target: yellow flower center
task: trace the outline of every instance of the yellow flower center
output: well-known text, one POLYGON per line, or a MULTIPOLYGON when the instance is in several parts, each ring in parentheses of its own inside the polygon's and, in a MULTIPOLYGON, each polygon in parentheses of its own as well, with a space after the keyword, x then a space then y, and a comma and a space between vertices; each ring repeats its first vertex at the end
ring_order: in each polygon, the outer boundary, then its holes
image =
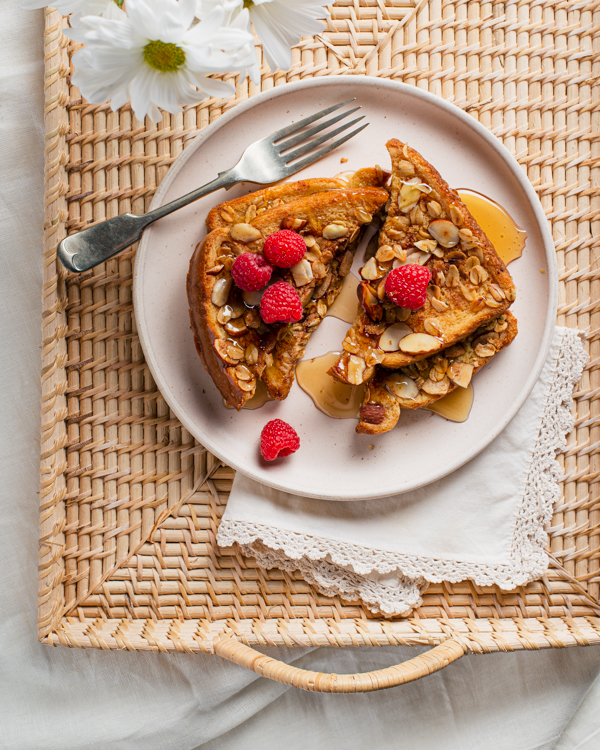
POLYGON ((243 6, 246 10, 247 9, 251 8, 254 4, 253 0, 243 0, 243 6))
POLYGON ((171 72, 176 70, 185 64, 185 51, 173 43, 168 43, 158 40, 148 42, 143 51, 145 62, 151 67, 161 72, 171 72))
POLYGON ((124 1, 125 0, 113 0, 114 3, 120 8, 122 8, 124 1))

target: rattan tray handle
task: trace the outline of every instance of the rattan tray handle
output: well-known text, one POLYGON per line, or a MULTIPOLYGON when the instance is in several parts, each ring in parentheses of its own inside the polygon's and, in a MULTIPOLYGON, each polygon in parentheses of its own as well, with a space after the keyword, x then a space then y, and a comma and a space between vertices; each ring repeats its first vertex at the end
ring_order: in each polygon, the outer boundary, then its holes
POLYGON ((275 681, 309 691, 333 693, 369 692, 404 684, 440 670, 464 655, 465 647, 455 640, 451 639, 445 641, 427 652, 398 665, 367 673, 342 675, 322 673, 304 670, 284 663, 262 654, 229 636, 218 641, 214 645, 215 653, 228 660, 275 681))

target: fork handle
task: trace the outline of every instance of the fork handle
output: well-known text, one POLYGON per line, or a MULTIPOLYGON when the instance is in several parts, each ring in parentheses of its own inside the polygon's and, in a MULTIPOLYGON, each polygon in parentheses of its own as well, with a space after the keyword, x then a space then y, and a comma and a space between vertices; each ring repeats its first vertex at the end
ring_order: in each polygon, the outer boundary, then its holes
POLYGON ((219 174, 216 179, 177 199, 142 215, 136 215, 129 213, 112 218, 64 238, 58 245, 57 254, 62 264, 69 270, 77 273, 86 271, 107 260, 138 241, 145 228, 157 220, 218 189, 230 187, 240 180, 235 171, 231 169, 219 174))

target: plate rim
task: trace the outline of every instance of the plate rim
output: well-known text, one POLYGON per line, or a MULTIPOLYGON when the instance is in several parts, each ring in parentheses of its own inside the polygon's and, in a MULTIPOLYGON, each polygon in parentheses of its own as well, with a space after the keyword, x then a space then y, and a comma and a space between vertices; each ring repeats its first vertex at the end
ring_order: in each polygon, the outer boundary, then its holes
POLYGON ((171 396, 167 383, 163 382, 160 366, 151 346, 145 318, 142 290, 143 273, 152 226, 143 234, 135 258, 133 280, 133 304, 140 343, 147 363, 157 386, 170 408, 188 431, 206 448, 229 466, 256 481, 286 493, 325 500, 363 500, 387 497, 412 491, 428 485, 452 473, 473 459, 498 437, 516 415, 526 401, 539 377, 549 352, 555 327, 558 301, 558 269, 554 243, 549 224, 534 188, 514 156, 498 138, 482 124, 457 106, 430 92, 402 82, 370 76, 353 77, 351 82, 346 76, 339 75, 326 78, 312 78, 286 84, 259 93, 237 104, 200 132, 189 146, 178 156, 159 186, 151 202, 149 211, 163 204, 165 195, 181 170, 192 156, 212 135, 231 121, 268 100, 304 89, 345 85, 360 87, 373 84, 426 101, 444 110, 480 135, 505 163, 524 191, 539 227, 548 266, 548 299, 544 330, 535 362, 518 396, 494 429, 472 447, 453 467, 428 475, 424 482, 420 479, 407 487, 354 493, 350 496, 316 493, 283 484, 275 478, 271 479, 263 477, 249 467, 238 465, 234 457, 224 456, 208 434, 200 437, 185 413, 171 396))

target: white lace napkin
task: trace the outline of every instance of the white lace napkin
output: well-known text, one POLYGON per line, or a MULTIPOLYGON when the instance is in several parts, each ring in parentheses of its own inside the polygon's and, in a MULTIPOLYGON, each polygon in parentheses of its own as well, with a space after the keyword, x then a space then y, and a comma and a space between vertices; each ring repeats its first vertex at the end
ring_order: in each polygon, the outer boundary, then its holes
POLYGON ((338 594, 348 600, 361 599, 372 612, 387 615, 405 615, 421 603, 421 595, 430 582, 471 580, 480 585, 497 585, 507 590, 541 577, 547 568, 545 523, 549 522, 554 501, 560 497, 560 468, 555 454, 563 448, 574 421, 571 415, 572 392, 588 359, 578 331, 557 326, 547 362, 528 400, 503 433, 482 453, 454 473, 426 487, 392 497, 361 501, 325 501, 287 494, 258 483, 238 473, 218 532, 217 543, 225 547, 237 542, 245 555, 253 556, 261 567, 295 570, 327 596, 338 594))

